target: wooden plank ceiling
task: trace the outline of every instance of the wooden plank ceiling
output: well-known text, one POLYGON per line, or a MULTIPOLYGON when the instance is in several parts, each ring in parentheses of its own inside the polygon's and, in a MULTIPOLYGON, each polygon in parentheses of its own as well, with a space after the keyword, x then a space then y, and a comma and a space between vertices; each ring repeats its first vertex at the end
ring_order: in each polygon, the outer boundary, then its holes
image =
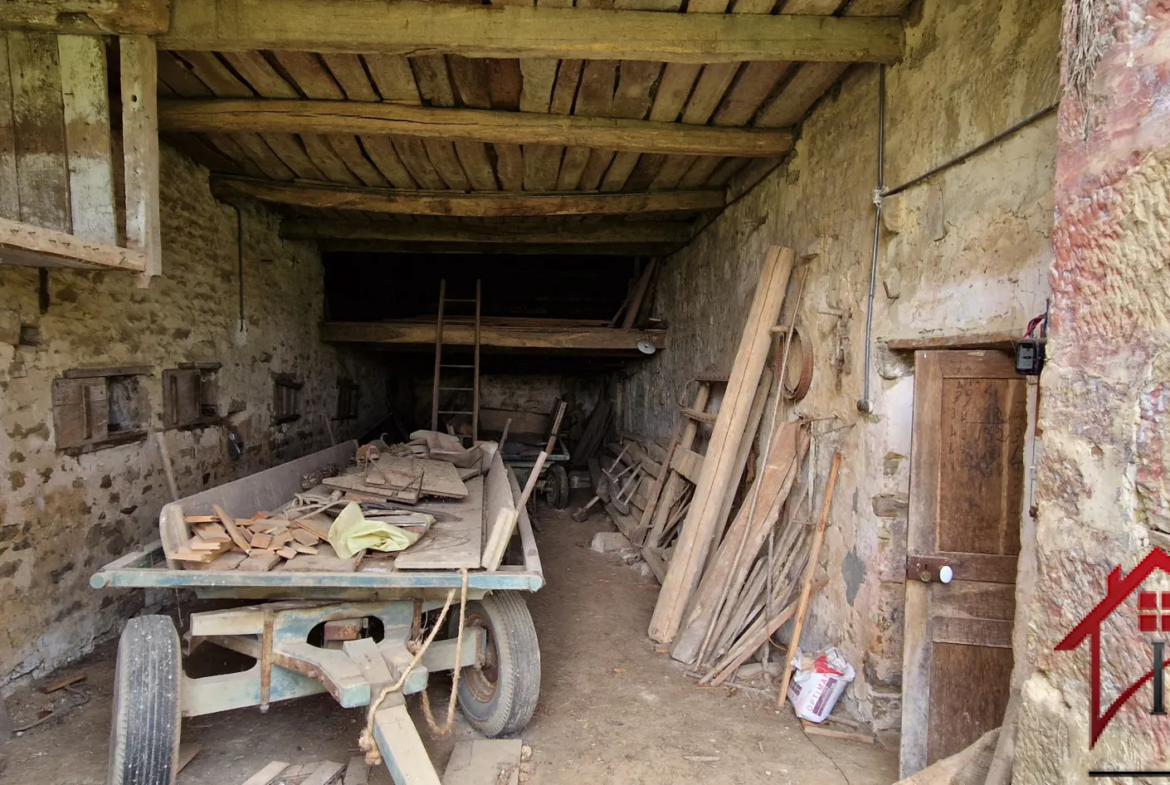
MULTIPOLYGON (((890 55, 847 52, 849 61, 833 62, 831 53, 804 62, 705 55, 701 51, 662 53, 663 60, 620 59, 621 51, 586 60, 547 57, 558 45, 533 40, 528 48, 540 57, 470 57, 457 54, 408 54, 347 50, 359 45, 311 44, 311 32, 287 36, 281 23, 254 36, 256 42, 306 41, 316 52, 248 47, 243 10, 224 44, 222 19, 201 25, 185 23, 207 0, 173 0, 171 33, 159 39, 160 126, 168 142, 213 170, 215 192, 226 199, 240 193, 282 205, 286 236, 313 239, 338 250, 403 250, 663 254, 685 245, 698 225, 773 169, 790 147, 802 118, 854 61, 890 61, 890 55)), ((576 0, 576 8, 658 12, 666 22, 682 14, 828 16, 884 22, 902 12, 909 0, 576 0)), ((537 8, 573 8, 573 0, 536 0, 537 8)), ((534 3, 494 0, 497 6, 534 3)))

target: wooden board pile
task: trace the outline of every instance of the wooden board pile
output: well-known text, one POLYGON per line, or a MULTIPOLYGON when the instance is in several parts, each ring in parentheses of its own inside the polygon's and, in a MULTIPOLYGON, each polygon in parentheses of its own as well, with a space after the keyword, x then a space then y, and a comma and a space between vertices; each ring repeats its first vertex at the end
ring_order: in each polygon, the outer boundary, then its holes
MULTIPOLYGON (((772 248, 765 261, 731 372, 726 378, 710 373, 699 375, 667 451, 656 461, 646 442, 622 445, 621 466, 659 470, 648 488, 641 485, 628 498, 643 498, 638 518, 607 508, 618 527, 638 547, 663 584, 648 632, 653 641, 669 645, 672 656, 704 674, 704 681, 720 683, 728 678, 790 617, 802 620, 811 591, 822 529, 811 526, 813 463, 809 458, 811 439, 806 422, 785 422, 778 397, 761 440, 762 465, 731 516, 767 402, 773 376, 765 367, 775 335, 786 331, 775 326, 786 294, 794 257, 789 249, 772 248), (706 411, 717 385, 726 385, 717 415, 706 411), (701 427, 710 426, 705 455, 697 452, 701 427)), ((799 310, 800 289, 792 311, 799 310)))
POLYGON ((327 558, 337 563, 330 565, 346 572, 356 568, 356 560, 339 560, 327 542, 330 520, 320 515, 290 516, 260 511, 251 519, 235 519, 216 505, 214 515, 200 515, 184 516, 184 522, 194 533, 184 546, 171 553, 172 559, 182 562, 187 569, 201 569, 253 571, 269 571, 285 560, 289 562, 301 555, 318 556, 322 548, 327 549, 327 558))
POLYGON ((486 451, 477 447, 465 450, 457 438, 433 432, 417 432, 410 443, 390 446, 377 442, 358 448, 353 465, 338 474, 336 470, 302 477, 304 491, 273 510, 256 511, 250 518, 235 518, 217 505, 213 515, 184 515, 181 511, 163 512, 163 541, 170 564, 188 569, 256 571, 284 570, 355 572, 366 552, 342 560, 327 540, 334 516, 349 502, 359 503, 366 518, 382 518, 399 526, 426 526, 404 517, 415 511, 429 513, 444 530, 443 537, 422 538, 400 567, 417 569, 479 567, 484 496, 480 474, 486 471, 486 451), (427 497, 435 501, 434 507, 415 506, 427 497), (467 548, 451 549, 451 541, 467 542, 467 548))

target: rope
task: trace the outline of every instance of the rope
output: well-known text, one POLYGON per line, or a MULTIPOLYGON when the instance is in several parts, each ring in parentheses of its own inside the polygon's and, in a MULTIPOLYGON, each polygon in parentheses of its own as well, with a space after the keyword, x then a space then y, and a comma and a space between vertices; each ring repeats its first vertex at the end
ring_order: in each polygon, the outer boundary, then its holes
POLYGON ((461 672, 462 650, 464 638, 465 617, 468 583, 468 574, 465 567, 462 571, 462 581, 460 611, 455 660, 456 666, 453 671, 452 684, 447 710, 447 717, 442 727, 438 726, 432 713, 429 696, 429 688, 424 690, 422 696, 422 706, 425 719, 432 732, 439 736, 445 736, 449 734, 454 721, 457 692, 461 672))
MULTIPOLYGON (((359 737, 359 747, 365 754, 366 762, 372 766, 382 763, 382 757, 374 736, 375 715, 383 702, 390 694, 400 691, 414 668, 418 664, 437 636, 442 627, 454 598, 455 590, 451 589, 448 593, 438 619, 422 644, 417 647, 412 659, 396 683, 387 686, 382 689, 375 700, 371 701, 366 724, 359 737)), ((459 677, 461 669, 458 665, 461 660, 468 582, 468 571, 463 567, 461 576, 460 622, 456 647, 456 667, 454 671, 452 692, 446 724, 442 729, 437 727, 431 714, 427 692, 423 693, 424 714, 431 729, 440 735, 446 735, 453 724, 455 702, 459 677)))

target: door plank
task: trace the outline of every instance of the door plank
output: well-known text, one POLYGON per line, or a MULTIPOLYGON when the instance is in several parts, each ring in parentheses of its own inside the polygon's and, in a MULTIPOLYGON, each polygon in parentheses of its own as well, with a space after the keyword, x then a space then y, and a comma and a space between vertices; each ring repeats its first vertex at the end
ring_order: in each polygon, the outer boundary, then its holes
POLYGON ((1011 680, 1000 678, 1000 674, 1011 671, 1013 658, 1011 648, 991 648, 943 643, 935 646, 936 673, 940 678, 932 679, 930 686, 931 701, 930 714, 934 717, 945 717, 947 721, 933 723, 930 728, 926 756, 928 760, 939 760, 967 746, 990 728, 1000 725, 1009 694, 1011 680), (941 678, 946 673, 963 673, 963 680, 941 678))
POLYGON ((952 583, 906 581, 901 777, 911 776, 935 761, 959 751, 1002 721, 1010 687, 1019 529, 1023 510, 1024 448, 1027 435, 1026 385, 1006 353, 985 351, 921 351, 916 354, 915 391, 907 545, 908 554, 948 559, 954 572, 952 583))

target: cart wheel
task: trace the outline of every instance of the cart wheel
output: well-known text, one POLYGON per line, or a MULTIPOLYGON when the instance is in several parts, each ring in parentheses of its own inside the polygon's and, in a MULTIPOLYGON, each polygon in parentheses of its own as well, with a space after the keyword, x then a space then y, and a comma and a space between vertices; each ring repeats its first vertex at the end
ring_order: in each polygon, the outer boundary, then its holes
POLYGON ((517 592, 502 592, 468 603, 466 625, 484 628, 487 633, 485 658, 482 665, 464 667, 461 672, 458 688, 458 704, 472 726, 490 738, 515 735, 523 730, 532 718, 539 696, 541 674, 539 645, 531 616, 524 600, 517 592))
POLYGON ((548 501, 556 509, 568 509, 570 490, 568 473, 564 466, 557 464, 549 468, 549 483, 553 490, 550 494, 554 497, 548 501))
POLYGON ((170 617, 153 615, 130 619, 119 641, 115 678, 113 711, 107 785, 173 785, 176 773, 180 728, 180 644, 177 632, 170 617))

